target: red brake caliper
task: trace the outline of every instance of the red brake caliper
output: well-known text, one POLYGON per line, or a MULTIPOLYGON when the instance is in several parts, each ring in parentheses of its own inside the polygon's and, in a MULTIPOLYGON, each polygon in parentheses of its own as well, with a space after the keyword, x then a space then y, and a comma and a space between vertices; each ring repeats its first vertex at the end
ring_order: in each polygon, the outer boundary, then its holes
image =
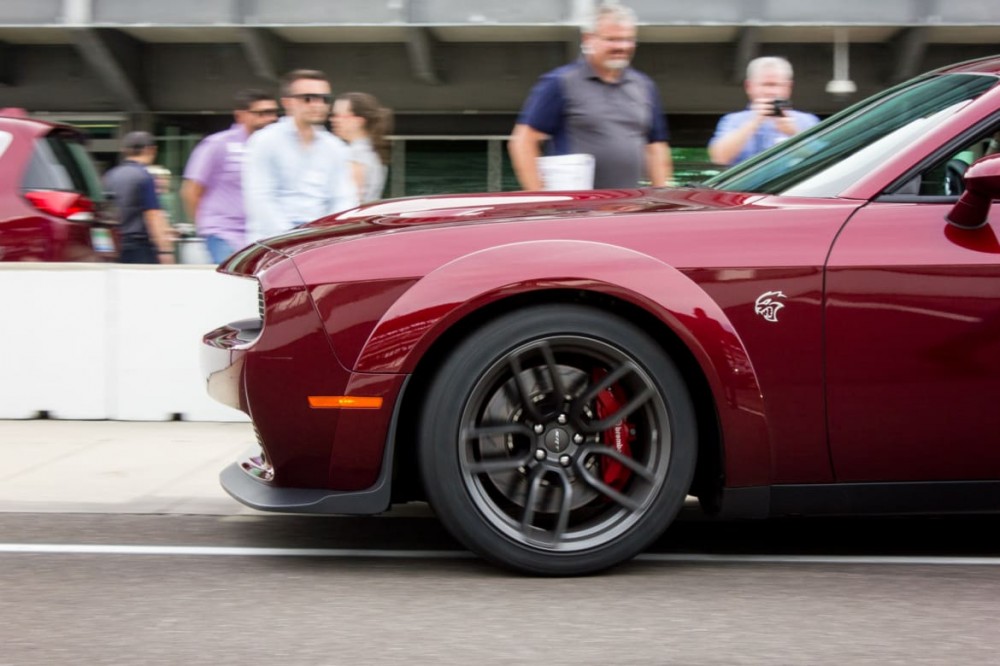
MULTIPOLYGON (((603 437, 605 444, 612 446, 620 453, 626 456, 632 457, 631 444, 635 438, 631 425, 627 420, 623 419, 604 432, 603 437)), ((626 401, 622 389, 617 383, 597 395, 595 407, 596 415, 599 420, 616 413, 626 401)), ((617 490, 622 490, 631 476, 631 472, 619 462, 607 456, 601 456, 601 473, 604 482, 617 490)), ((593 381, 600 382, 607 373, 602 370, 594 370, 593 375, 593 381)))

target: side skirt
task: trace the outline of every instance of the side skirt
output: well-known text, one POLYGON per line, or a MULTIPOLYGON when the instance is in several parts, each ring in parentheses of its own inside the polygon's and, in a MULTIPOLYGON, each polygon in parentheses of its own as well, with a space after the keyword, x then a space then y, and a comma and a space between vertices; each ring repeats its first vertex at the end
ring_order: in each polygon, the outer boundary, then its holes
POLYGON ((977 513, 1000 513, 1000 481, 943 481, 939 482, 902 482, 783 485, 743 488, 726 488, 723 492, 718 518, 761 518, 792 515, 883 515, 977 513))

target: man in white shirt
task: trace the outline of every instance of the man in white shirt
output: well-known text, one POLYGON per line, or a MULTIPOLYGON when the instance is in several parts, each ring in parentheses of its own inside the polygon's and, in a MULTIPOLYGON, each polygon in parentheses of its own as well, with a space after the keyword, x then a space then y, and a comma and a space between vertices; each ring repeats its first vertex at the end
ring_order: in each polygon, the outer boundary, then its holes
POLYGON ((282 78, 281 103, 286 115, 280 120, 254 133, 248 141, 243 170, 243 185, 247 219, 247 240, 251 241, 283 233, 305 223, 358 205, 357 193, 351 175, 348 147, 325 128, 332 101, 331 87, 324 73, 314 70, 294 70, 282 78))

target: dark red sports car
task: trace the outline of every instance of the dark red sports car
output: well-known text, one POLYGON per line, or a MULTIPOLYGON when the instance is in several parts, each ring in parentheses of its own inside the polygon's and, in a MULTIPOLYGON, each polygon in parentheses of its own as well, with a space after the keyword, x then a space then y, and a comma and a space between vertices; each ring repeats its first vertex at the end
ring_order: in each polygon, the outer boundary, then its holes
POLYGON ((481 556, 519 571, 555 575, 594 572, 631 558, 663 533, 690 494, 711 514, 753 517, 794 514, 1000 511, 1000 209, 990 209, 1000 189, 1000 56, 935 71, 856 104, 803 134, 697 187, 577 192, 537 192, 392 200, 347 211, 241 250, 219 269, 259 284, 259 314, 206 334, 202 351, 211 395, 251 415, 261 449, 222 472, 222 485, 239 501, 262 510, 320 513, 378 513, 396 502, 425 498, 451 533, 481 556))

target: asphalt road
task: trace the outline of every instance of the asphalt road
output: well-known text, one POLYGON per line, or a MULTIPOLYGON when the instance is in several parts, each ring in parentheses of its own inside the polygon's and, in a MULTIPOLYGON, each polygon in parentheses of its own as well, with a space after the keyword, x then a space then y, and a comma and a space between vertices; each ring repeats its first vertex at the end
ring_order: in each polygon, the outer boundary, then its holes
POLYGON ((891 520, 793 520, 741 523, 682 520, 641 559, 596 577, 542 580, 507 574, 468 555, 430 517, 324 518, 291 516, 77 515, 0 513, 0 601, 0 664, 878 664, 996 664, 1000 638, 1000 548, 996 544, 998 518, 954 518, 891 520), (143 553, 115 547, 143 545, 153 549, 143 553), (61 544, 66 552, 37 552, 61 544), (11 552, 8 544, 20 544, 27 552, 11 552))

